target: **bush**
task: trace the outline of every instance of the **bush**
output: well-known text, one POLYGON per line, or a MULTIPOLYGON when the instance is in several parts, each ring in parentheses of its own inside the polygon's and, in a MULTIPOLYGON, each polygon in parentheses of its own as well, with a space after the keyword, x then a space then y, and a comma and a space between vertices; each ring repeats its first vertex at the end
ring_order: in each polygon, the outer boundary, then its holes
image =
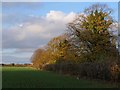
POLYGON ((116 63, 96 63, 90 62, 87 62, 79 64, 65 63, 61 63, 51 64, 44 66, 43 70, 44 69, 45 70, 52 71, 60 73, 72 75, 77 77, 80 78, 84 77, 94 79, 99 79, 106 80, 111 81, 109 80, 116 82, 116 81, 119 82, 120 80, 120 66, 116 63))
POLYGON ((95 78, 108 80, 109 76, 109 69, 107 65, 100 63, 95 63, 85 62, 87 63, 83 63, 79 65, 78 66, 78 73, 79 77, 84 77, 95 78))
POLYGON ((54 65, 53 64, 49 64, 47 65, 46 65, 41 69, 49 71, 54 71, 53 68, 54 65))
POLYGON ((87 63, 83 63, 78 66, 79 70, 78 68, 78 76, 81 77, 85 77, 98 79, 107 80, 116 81, 114 82, 119 81, 120 81, 120 68, 119 64, 118 66, 116 62, 115 64, 113 63, 95 63, 85 62, 87 63))

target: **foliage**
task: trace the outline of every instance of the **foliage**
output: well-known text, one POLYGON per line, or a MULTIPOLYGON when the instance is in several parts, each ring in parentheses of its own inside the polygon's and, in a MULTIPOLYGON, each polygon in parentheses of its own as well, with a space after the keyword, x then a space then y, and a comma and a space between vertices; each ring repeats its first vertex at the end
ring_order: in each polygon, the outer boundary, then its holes
POLYGON ((44 69, 45 70, 52 71, 60 73, 67 74, 74 76, 76 76, 78 78, 82 78, 84 77, 94 79, 99 79, 106 80, 114 82, 120 82, 120 65, 117 64, 119 63, 99 63, 87 62, 83 62, 85 63, 77 64, 69 63, 65 63, 59 64, 61 63, 57 64, 50 64, 45 66, 44 69))
POLYGON ((106 5, 96 4, 84 10, 84 14, 82 14, 78 15, 76 19, 70 23, 68 25, 68 32, 54 38, 50 40, 44 49, 37 49, 33 55, 32 60, 33 66, 37 67, 35 68, 51 71, 72 75, 74 75, 78 77, 83 77, 107 80, 119 81, 120 79, 120 63, 119 59, 120 55, 118 55, 118 51, 116 47, 116 38, 111 31, 113 29, 112 25, 114 22, 113 18, 111 16, 112 10, 107 7, 106 5))
MULTIPOLYGON (((84 14, 78 16, 73 22, 69 23, 68 27, 69 29, 69 34, 74 38, 71 39, 71 43, 73 43, 73 45, 78 44, 78 46, 74 48, 79 48, 80 55, 81 59, 84 59, 91 62, 97 60, 99 60, 98 61, 103 59, 104 60, 107 54, 109 57, 110 53, 114 53, 113 52, 113 49, 116 50, 115 41, 114 43, 115 38, 113 34, 109 32, 111 26, 113 22, 112 18, 110 17, 111 11, 112 13, 111 9, 108 9, 105 5, 101 5, 97 4, 99 5, 94 5, 85 10, 84 14), (72 42, 72 39, 75 41, 76 39, 76 43, 72 42)), ((115 53, 117 54, 117 50, 116 52, 114 52, 115 53)))
POLYGON ((43 54, 45 51, 46 50, 39 48, 41 49, 37 49, 33 55, 31 59, 32 62, 34 67, 38 68, 39 70, 41 68, 44 63, 43 60, 43 54))
POLYGON ((47 47, 47 51, 50 52, 50 56, 49 59, 51 62, 52 63, 57 63, 59 61, 64 61, 62 62, 66 61, 64 62, 68 61, 68 62, 72 60, 72 62, 76 63, 74 62, 76 62, 78 58, 76 56, 75 50, 74 52, 71 48, 71 46, 68 40, 68 36, 66 34, 62 34, 64 35, 61 35, 52 39, 49 43, 48 41, 47 47))

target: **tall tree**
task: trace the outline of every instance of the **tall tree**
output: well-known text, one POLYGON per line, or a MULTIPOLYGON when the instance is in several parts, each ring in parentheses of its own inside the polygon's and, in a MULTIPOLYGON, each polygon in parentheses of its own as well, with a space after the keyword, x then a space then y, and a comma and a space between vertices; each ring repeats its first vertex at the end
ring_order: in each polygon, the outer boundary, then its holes
MULTIPOLYGON (((110 27, 114 21, 112 17, 111 18, 112 9, 108 8, 107 5, 96 4, 89 7, 90 8, 85 9, 84 14, 80 14, 74 21, 68 24, 68 26, 69 32, 72 38, 71 41, 73 40, 77 42, 76 48, 77 47, 80 53, 78 54, 82 55, 80 57, 84 56, 84 60, 86 57, 86 60, 90 61, 94 61, 102 58, 103 60, 105 56, 106 55, 116 53, 116 50, 114 42, 114 36, 111 32, 110 34, 110 27)), ((74 43, 73 41, 72 43, 74 43)), ((75 47, 75 44, 74 45, 75 47)))

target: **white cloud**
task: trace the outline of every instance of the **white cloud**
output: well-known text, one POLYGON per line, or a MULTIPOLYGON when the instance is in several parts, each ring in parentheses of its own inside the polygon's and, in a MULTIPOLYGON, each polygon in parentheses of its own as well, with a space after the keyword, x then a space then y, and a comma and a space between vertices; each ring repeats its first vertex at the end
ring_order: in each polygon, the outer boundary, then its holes
POLYGON ((76 14, 73 12, 71 12, 67 14, 63 12, 59 11, 51 11, 44 16, 36 17, 32 16, 32 18, 20 24, 21 25, 13 26, 14 27, 7 29, 9 30, 3 30, 3 47, 6 48, 35 48, 41 46, 45 44, 47 44, 47 43, 50 39, 63 33, 64 33, 64 32, 66 28, 66 24, 70 22, 75 18, 76 14))
POLYGON ((57 22, 56 21, 58 22, 56 23, 63 22, 63 24, 65 24, 71 21, 75 18, 76 14, 73 12, 68 13, 70 14, 66 14, 60 11, 51 11, 46 15, 46 19, 49 21, 57 22))

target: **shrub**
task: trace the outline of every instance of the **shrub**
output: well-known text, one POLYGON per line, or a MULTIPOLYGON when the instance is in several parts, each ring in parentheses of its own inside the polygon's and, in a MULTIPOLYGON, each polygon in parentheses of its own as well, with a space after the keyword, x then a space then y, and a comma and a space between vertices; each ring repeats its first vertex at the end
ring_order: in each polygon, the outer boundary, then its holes
POLYGON ((110 81, 110 80, 115 82, 119 82, 120 80, 120 66, 116 63, 100 63, 87 62, 79 64, 65 63, 61 63, 51 64, 44 66, 43 70, 44 69, 45 70, 52 71, 60 73, 72 75, 77 77, 80 78, 84 77, 94 79, 99 79, 106 80, 110 81))

